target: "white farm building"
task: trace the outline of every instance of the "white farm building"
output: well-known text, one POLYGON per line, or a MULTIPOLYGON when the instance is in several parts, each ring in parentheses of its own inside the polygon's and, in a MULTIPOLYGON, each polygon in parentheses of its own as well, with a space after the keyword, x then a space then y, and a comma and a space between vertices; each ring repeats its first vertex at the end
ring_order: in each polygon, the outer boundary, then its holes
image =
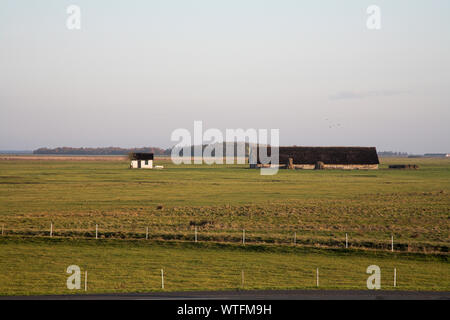
POLYGON ((153 164, 154 154, 152 153, 131 153, 130 156, 131 163, 130 164, 130 168, 142 168, 151 169, 153 168, 153 164))

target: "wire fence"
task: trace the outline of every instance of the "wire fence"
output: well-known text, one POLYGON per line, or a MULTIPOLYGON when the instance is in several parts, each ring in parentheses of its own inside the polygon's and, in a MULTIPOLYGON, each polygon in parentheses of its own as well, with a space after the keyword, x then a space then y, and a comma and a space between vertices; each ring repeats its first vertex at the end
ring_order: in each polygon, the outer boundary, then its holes
POLYGON ((448 254, 448 245, 439 243, 416 242, 397 240, 394 234, 386 235, 385 239, 365 237, 352 237, 352 233, 338 234, 331 232, 327 235, 323 230, 318 236, 314 231, 288 232, 270 232, 263 230, 244 229, 240 230, 202 230, 196 226, 190 229, 180 230, 158 230, 148 227, 136 229, 131 227, 132 231, 127 231, 123 229, 103 228, 98 224, 91 228, 87 229, 76 228, 72 229, 66 228, 57 228, 52 222, 46 230, 39 228, 20 228, 16 227, 10 228, 3 224, 1 228, 1 236, 49 237, 70 238, 100 239, 147 240, 172 241, 201 242, 230 243, 245 245, 262 245, 267 244, 297 246, 306 246, 323 247, 339 249, 366 249, 396 252, 411 252, 448 254))

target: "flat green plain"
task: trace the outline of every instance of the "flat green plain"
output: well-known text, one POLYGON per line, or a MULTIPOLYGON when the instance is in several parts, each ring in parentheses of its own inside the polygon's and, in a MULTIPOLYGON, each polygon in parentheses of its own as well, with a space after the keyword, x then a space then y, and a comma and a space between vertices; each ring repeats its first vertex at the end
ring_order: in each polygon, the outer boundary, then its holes
POLYGON ((160 269, 164 270, 164 291, 268 289, 367 289, 366 282, 369 276, 366 272, 367 266, 376 265, 381 268, 381 288, 385 290, 450 290, 450 266, 447 256, 410 253, 398 253, 335 249, 323 249, 266 245, 247 245, 207 243, 167 242, 138 240, 96 239, 47 239, 37 238, 19 239, 14 237, 0 240, 0 294, 9 295, 95 293, 140 292, 162 291, 160 269), (78 265, 82 273, 82 283, 81 290, 68 290, 65 282, 70 274, 65 273, 69 265, 78 265), (88 271, 88 291, 84 291, 84 271, 88 271), (397 268, 397 287, 393 287, 394 269, 397 268), (319 287, 316 286, 316 271, 319 267, 319 287), (244 272, 244 282, 242 285, 242 272, 244 272))
POLYGON ((0 221, 4 234, 0 244, 0 294, 67 293, 65 268, 70 264, 80 264, 92 272, 90 292, 132 292, 158 290, 159 269, 168 268, 167 290, 240 289, 241 270, 246 270, 245 288, 315 288, 315 268, 325 268, 320 288, 365 288, 366 266, 379 263, 387 278, 392 278, 393 267, 397 267, 404 280, 399 288, 411 290, 449 290, 448 248, 450 241, 450 159, 383 159, 379 170, 328 170, 320 171, 298 170, 281 170, 275 176, 262 176, 258 170, 248 169, 246 165, 188 165, 176 166, 163 159, 155 159, 156 164, 165 165, 163 170, 130 170, 126 161, 53 161, 41 160, 0 160, 0 221), (414 163, 419 165, 419 170, 391 170, 386 167, 393 163, 414 163), (195 227, 198 231, 199 243, 193 243, 195 227), (246 247, 241 246, 243 229, 246 235, 246 247), (349 240, 349 250, 344 250, 346 233, 349 240), (95 240, 95 224, 99 227, 99 239, 95 240), (48 238, 51 222, 53 226, 53 239, 48 238), (389 252, 393 235, 395 252, 389 252), (147 227, 149 240, 145 240, 147 227))

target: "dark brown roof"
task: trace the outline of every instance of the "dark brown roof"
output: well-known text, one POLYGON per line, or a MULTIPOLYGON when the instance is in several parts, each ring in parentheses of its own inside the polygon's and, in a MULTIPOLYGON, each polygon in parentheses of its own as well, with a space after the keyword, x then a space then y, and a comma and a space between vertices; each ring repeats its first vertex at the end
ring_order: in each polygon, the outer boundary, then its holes
POLYGON ((154 154, 152 153, 132 153, 130 154, 131 160, 153 160, 154 158, 154 154))
MULTIPOLYGON (((363 164, 379 164, 378 156, 375 147, 279 147, 279 164, 287 164, 289 158, 293 158, 293 164, 314 164, 319 161, 323 162, 325 164, 356 164, 354 165, 363 164)), ((257 159, 257 163, 261 164, 259 156, 259 150, 258 148, 257 159)), ((270 146, 267 154, 270 155, 270 146)), ((266 147, 257 147, 261 149, 266 147)))

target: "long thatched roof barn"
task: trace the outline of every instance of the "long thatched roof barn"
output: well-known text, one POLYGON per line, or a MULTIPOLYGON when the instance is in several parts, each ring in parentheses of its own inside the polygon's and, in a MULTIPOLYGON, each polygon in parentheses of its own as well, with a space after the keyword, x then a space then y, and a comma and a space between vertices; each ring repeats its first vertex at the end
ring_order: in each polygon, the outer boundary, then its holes
MULTIPOLYGON (((279 157, 278 163, 269 164, 292 169, 378 169, 379 161, 376 149, 375 147, 299 147, 294 146, 290 147, 278 147, 279 157)), ((263 148, 262 153, 271 156, 271 147, 260 147, 253 148, 250 163, 250 167, 256 167, 267 166, 261 159, 260 149, 263 148)))

